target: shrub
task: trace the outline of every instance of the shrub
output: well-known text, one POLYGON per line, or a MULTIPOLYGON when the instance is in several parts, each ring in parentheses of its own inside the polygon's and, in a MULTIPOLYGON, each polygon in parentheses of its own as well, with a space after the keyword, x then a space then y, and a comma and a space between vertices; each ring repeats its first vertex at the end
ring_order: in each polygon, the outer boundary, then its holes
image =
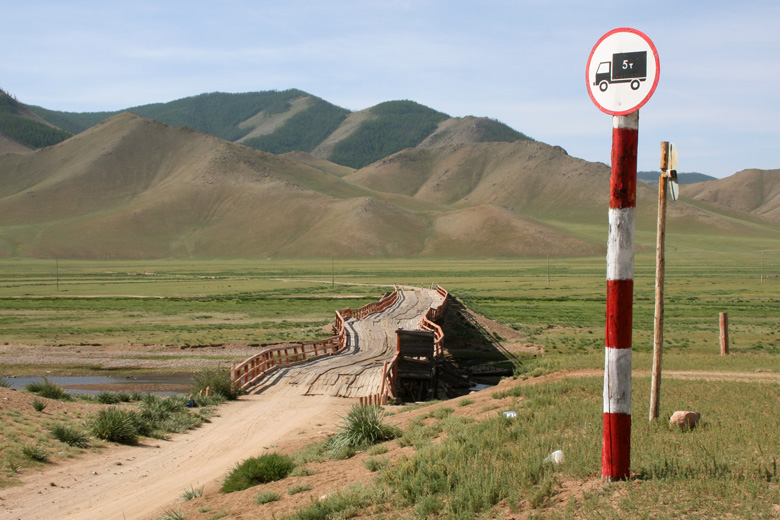
POLYGON ((70 396, 60 387, 53 383, 49 382, 45 376, 42 383, 31 383, 26 386, 27 391, 49 399, 66 400, 70 400, 70 396))
POLYGON ((136 425, 137 421, 133 412, 126 411, 112 407, 100 411, 97 415, 91 417, 88 423, 89 428, 93 435, 101 439, 122 444, 133 445, 138 444, 138 431, 136 425))
POLYGON ((56 439, 71 446, 79 448, 88 448, 88 436, 83 431, 64 424, 56 424, 50 428, 50 431, 56 439))
POLYGON ((0 377, 0 387, 6 388, 10 388, 11 386, 11 384, 7 379, 0 377))
POLYGON ((458 402, 458 406, 463 407, 473 404, 475 401, 472 399, 467 398, 463 398, 458 402))
POLYGON ((257 485, 280 480, 287 477, 294 468, 294 464, 290 456, 269 453, 258 457, 249 458, 237 465, 227 476, 220 491, 226 493, 243 490, 257 485))
POLYGON ((47 462, 49 455, 44 448, 38 445, 32 444, 27 444, 22 448, 22 452, 25 456, 31 460, 39 462, 47 462))
POLYGON ((32 402, 32 406, 36 412, 41 412, 47 407, 47 403, 38 399, 34 399, 32 402))
POLYGON ((279 493, 267 491, 261 492, 256 496, 255 501, 256 504, 261 505, 272 502, 277 501, 280 499, 279 493))
POLYGON ((384 420, 385 414, 381 407, 375 406, 365 406, 355 405, 345 417, 342 427, 330 440, 330 451, 338 451, 348 448, 357 450, 366 448, 375 444, 398 437, 401 433, 397 428, 388 424, 384 420))
POLYGON ((197 394, 201 391, 205 392, 206 388, 210 388, 212 394, 219 395, 228 400, 235 400, 241 393, 231 380, 229 371, 215 368, 207 368, 197 373, 193 376, 194 382, 192 389, 192 394, 197 394))

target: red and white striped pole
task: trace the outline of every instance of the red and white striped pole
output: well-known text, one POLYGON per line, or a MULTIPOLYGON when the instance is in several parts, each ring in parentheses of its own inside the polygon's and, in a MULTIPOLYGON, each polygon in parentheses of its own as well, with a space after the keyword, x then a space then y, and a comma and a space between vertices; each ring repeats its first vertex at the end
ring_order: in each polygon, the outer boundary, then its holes
POLYGON ((609 221, 607 257, 607 276, 606 337, 603 406, 602 477, 606 480, 626 479, 629 475, 631 422, 631 377, 634 241, 636 197, 638 127, 639 114, 638 110, 627 115, 613 116, 613 135, 611 165, 609 221))

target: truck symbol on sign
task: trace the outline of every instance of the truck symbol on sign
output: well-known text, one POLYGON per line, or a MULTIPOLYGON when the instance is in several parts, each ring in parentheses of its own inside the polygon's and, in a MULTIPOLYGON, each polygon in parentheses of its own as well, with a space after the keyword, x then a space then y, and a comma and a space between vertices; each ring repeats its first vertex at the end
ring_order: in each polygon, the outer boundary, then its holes
POLYGON ((629 83, 632 90, 638 90, 641 82, 647 81, 647 51, 636 52, 615 53, 611 62, 608 61, 600 62, 596 71, 594 86, 598 85, 601 92, 605 92, 610 84, 629 83))

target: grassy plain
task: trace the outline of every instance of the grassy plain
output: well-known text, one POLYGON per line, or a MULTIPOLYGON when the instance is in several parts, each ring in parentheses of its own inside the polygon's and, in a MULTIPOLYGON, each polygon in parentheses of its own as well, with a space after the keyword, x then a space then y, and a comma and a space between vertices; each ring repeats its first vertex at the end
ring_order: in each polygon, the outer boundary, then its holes
MULTIPOLYGON (((780 445, 775 427, 780 419, 778 383, 665 379, 661 399, 661 423, 646 423, 652 344, 654 256, 641 252, 636 258, 634 320, 634 410, 632 480, 606 485, 599 480, 601 376, 587 375, 524 386, 494 395, 494 405, 462 399, 453 415, 477 406, 496 414, 505 409, 517 410, 519 420, 507 421, 501 417, 475 422, 442 416, 435 434, 441 443, 412 442, 416 452, 400 460, 384 462, 371 494, 387 518, 479 518, 524 513, 532 517, 568 518, 671 517, 710 518, 773 518, 778 514, 780 445), (670 431, 664 422, 674 409, 695 409, 703 412, 703 426, 691 432, 670 431), (565 451, 567 461, 557 468, 543 463, 543 458, 556 448, 565 451), (441 472, 441 460, 451 458, 457 471, 441 472)), ((601 369, 604 360, 605 259, 541 259, 464 261, 445 260, 307 261, 82 261, 0 260, 0 331, 4 342, 34 345, 94 344, 165 344, 256 343, 322 337, 335 309, 360 306, 384 293, 392 283, 414 285, 439 283, 474 310, 519 330, 546 349, 543 358, 522 358, 524 370, 534 375, 565 369, 601 369)), ((713 252, 680 248, 669 251, 667 269, 664 369, 742 373, 780 372, 779 262, 776 256, 721 247, 713 252), (732 356, 719 356, 718 312, 729 312, 732 356)), ((360 508, 360 495, 334 494, 349 507, 360 508)), ((1 373, 13 362, 12 355, 0 356, 1 373)))
MULTIPOLYGON (((603 363, 605 291, 605 262, 603 258, 555 259, 539 259, 461 261, 451 260, 333 260, 93 261, 0 260, 0 336, 6 342, 33 345, 157 344, 202 345, 236 342, 251 344, 325 337, 335 309, 360 306, 377 298, 394 283, 412 285, 439 283, 476 311, 527 334, 530 341, 545 346, 545 362, 561 367, 599 367, 603 363)), ((665 367, 677 369, 737 370, 780 369, 780 311, 780 262, 775 256, 720 249, 712 252, 670 251, 667 262, 665 300, 665 367), (728 311, 732 357, 719 358, 718 313, 728 311)), ((650 369, 653 335, 654 256, 640 253, 635 260, 634 369, 650 369)))

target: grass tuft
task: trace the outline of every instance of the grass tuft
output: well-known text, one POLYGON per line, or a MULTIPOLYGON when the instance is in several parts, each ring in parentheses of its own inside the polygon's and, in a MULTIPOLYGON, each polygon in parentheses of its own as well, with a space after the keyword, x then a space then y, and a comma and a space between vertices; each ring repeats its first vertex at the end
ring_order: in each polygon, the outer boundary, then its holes
POLYGON ((313 488, 310 484, 299 484, 297 485, 291 486, 288 490, 288 495, 294 495, 302 492, 309 491, 313 488))
POLYGON ((192 485, 189 489, 185 489, 181 496, 182 501, 189 501, 202 496, 204 489, 203 487, 195 488, 192 485))
POLYGON ((81 430, 65 424, 56 424, 49 429, 53 437, 62 442, 74 447, 81 448, 87 448, 89 445, 89 438, 86 433, 81 430))
POLYGON ((384 422, 385 412, 378 406, 365 406, 355 405, 345 417, 341 429, 328 441, 331 452, 338 452, 351 449, 356 450, 364 449, 381 442, 393 439, 400 435, 400 430, 384 422))
POLYGON ((363 464, 365 468, 372 472, 376 472, 385 468, 388 464, 390 460, 386 457, 372 457, 365 460, 363 464))
POLYGON ((47 407, 47 403, 46 402, 39 399, 34 399, 32 402, 32 406, 35 411, 39 412, 43 412, 43 410, 47 407))
POLYGON ((138 431, 136 425, 137 421, 133 412, 118 409, 112 407, 102 410, 88 420, 88 426, 93 435, 98 438, 109 441, 129 445, 134 445, 138 444, 138 431))
POLYGON ((269 491, 260 492, 256 497, 255 500, 255 504, 261 505, 272 502, 278 501, 281 497, 279 493, 269 491))
POLYGON ((157 518, 156 520, 185 520, 185 515, 181 511, 167 510, 162 516, 157 518))
POLYGON ((229 493, 246 489, 258 485, 283 479, 291 473, 295 466, 290 456, 273 453, 268 453, 257 457, 250 458, 237 465, 226 477, 221 489, 222 493, 229 493))
POLYGON ((31 383, 26 386, 26 390, 31 393, 33 393, 46 398, 60 400, 71 400, 70 395, 63 389, 57 385, 50 382, 45 376, 42 382, 38 383, 31 383))
POLYGON ((49 459, 49 454, 42 446, 35 444, 27 444, 22 448, 22 452, 24 456, 33 461, 40 462, 45 462, 49 459))
POLYGON ((208 387, 213 395, 218 395, 227 400, 235 400, 242 393, 238 387, 234 385, 230 378, 229 371, 216 368, 207 368, 193 375, 194 383, 191 391, 194 396, 203 390, 204 394, 208 387))

